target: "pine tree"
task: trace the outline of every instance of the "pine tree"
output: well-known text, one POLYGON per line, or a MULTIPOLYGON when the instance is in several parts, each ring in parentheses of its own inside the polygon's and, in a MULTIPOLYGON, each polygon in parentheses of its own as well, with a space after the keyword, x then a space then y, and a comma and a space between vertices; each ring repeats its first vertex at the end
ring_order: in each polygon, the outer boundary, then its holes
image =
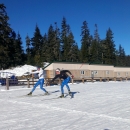
POLYGON ((68 36, 68 42, 69 42, 68 46, 69 44, 68 49, 68 53, 66 54, 68 58, 68 61, 74 62, 75 60, 75 62, 79 61, 79 51, 78 46, 74 39, 73 33, 71 31, 70 34, 68 36))
POLYGON ((126 66, 130 67, 130 55, 127 55, 126 58, 126 66))
POLYGON ((43 66, 42 65, 41 53, 42 51, 41 52, 42 46, 42 42, 43 44, 42 39, 43 39, 41 34, 40 31, 39 27, 36 25, 36 26, 33 38, 31 40, 31 44, 32 46, 31 51, 33 59, 32 58, 33 62, 33 65, 43 66))
POLYGON ((61 50, 62 60, 64 61, 68 61, 68 57, 67 54, 68 56, 68 51, 70 47, 68 40, 68 37, 70 29, 69 24, 68 26, 65 18, 64 16, 61 24, 61 50))
POLYGON ((5 4, 0 4, 0 66, 1 70, 3 67, 4 69, 9 67, 10 65, 10 56, 9 54, 10 50, 10 46, 11 38, 10 37, 12 30, 10 27, 9 23, 8 22, 9 18, 5 10, 7 8, 3 5, 5 4))
POLYGON ((82 36, 81 43, 81 54, 80 52, 81 56, 80 59, 81 57, 81 62, 89 62, 89 58, 90 54, 89 55, 90 49, 89 51, 90 47, 89 49, 90 45, 90 35, 87 23, 85 20, 83 23, 83 26, 81 28, 81 38, 82 36))
POLYGON ((48 47, 49 49, 48 45, 47 34, 45 33, 42 40, 42 45, 41 56, 42 62, 47 62, 47 58, 49 54, 48 53, 48 47))
POLYGON ((105 41, 103 47, 104 51, 103 55, 105 63, 106 64, 116 65, 115 64, 116 57, 115 52, 116 52, 115 45, 113 39, 113 34, 111 29, 109 28, 106 33, 106 36, 105 41))
POLYGON ((52 25, 51 24, 48 30, 48 40, 47 38, 48 45, 46 46, 48 46, 47 51, 47 55, 46 55, 47 57, 47 61, 50 62, 54 61, 55 59, 54 58, 54 54, 55 48, 54 50, 55 42, 55 34, 54 29, 52 25))
POLYGON ((116 57, 115 66, 119 66, 120 64, 119 54, 119 50, 116 50, 115 53, 116 57))
POLYGON ((101 63, 104 64, 105 64, 105 58, 106 58, 104 54, 105 54, 105 40, 101 40, 100 43, 100 47, 101 59, 101 63))
POLYGON ((120 44, 119 47, 119 65, 122 66, 126 66, 126 57, 124 49, 120 44))
POLYGON ((92 41, 90 49, 90 63, 101 63, 101 53, 100 42, 100 38, 99 37, 97 25, 95 23, 95 29, 96 27, 94 34, 94 38, 92 38, 92 41))
POLYGON ((77 61, 79 59, 78 54, 79 56, 79 52, 77 44, 74 39, 74 36, 71 30, 69 25, 67 23, 65 18, 63 17, 62 23, 61 26, 61 50, 62 60, 65 61, 77 61))
POLYGON ((25 39, 26 39, 26 48, 27 60, 27 64, 31 64, 31 48, 30 39, 28 35, 27 35, 25 39))
POLYGON ((9 49, 10 47, 9 52, 9 57, 8 61, 10 65, 8 66, 12 67, 16 66, 15 59, 15 55, 14 51, 15 53, 15 49, 14 45, 16 41, 16 35, 15 31, 11 31, 10 37, 11 39, 9 43, 9 49), (12 54, 12 52, 13 52, 13 53, 12 54))
POLYGON ((56 21, 55 24, 55 31, 54 29, 55 38, 54 51, 54 60, 57 61, 61 61, 61 54, 60 47, 61 49, 60 40, 60 29, 58 27, 56 21))
POLYGON ((15 53, 14 51, 15 55, 15 61, 16 65, 23 65, 24 64, 23 61, 24 60, 23 57, 24 53, 22 45, 21 37, 19 33, 18 33, 16 38, 16 42, 14 44, 15 53))

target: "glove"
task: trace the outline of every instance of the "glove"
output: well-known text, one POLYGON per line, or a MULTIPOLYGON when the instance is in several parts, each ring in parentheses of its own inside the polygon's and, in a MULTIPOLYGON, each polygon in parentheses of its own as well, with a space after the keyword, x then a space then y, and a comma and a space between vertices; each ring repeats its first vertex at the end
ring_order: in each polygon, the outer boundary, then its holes
POLYGON ((74 77, 72 74, 71 76, 72 80, 74 77))

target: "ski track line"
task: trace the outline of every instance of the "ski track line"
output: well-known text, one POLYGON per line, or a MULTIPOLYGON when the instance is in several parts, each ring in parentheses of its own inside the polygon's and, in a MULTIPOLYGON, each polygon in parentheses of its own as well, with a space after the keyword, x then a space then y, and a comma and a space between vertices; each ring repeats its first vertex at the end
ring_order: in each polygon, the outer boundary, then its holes
MULTIPOLYGON (((40 107, 38 108, 42 107, 43 109, 43 107, 48 109, 52 109, 56 111, 63 111, 64 112, 78 114, 86 116, 84 115, 86 115, 90 117, 91 118, 100 118, 98 117, 105 118, 111 120, 125 122, 130 123, 130 119, 127 119, 119 117, 115 117, 102 114, 98 114, 85 112, 81 111, 75 110, 66 109, 57 107, 47 106, 48 105, 44 106, 43 104, 34 104, 26 102, 24 102, 13 100, 8 100, 8 102, 12 103, 23 104, 28 105, 32 105, 34 107, 40 107)), ((1 99, 0 99, 0 101, 6 101, 1 99)))

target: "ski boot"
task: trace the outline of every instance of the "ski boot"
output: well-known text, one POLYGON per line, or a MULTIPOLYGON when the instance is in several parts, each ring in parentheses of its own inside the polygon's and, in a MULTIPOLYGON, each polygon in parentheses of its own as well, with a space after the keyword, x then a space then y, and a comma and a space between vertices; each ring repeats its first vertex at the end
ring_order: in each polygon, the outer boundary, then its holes
POLYGON ((32 95, 32 92, 31 92, 26 95, 32 95))
POLYGON ((64 94, 61 94, 62 95, 58 97, 60 98, 64 98, 64 94))
POLYGON ((44 95, 48 95, 50 94, 46 91, 44 95))
POLYGON ((68 94, 71 96, 72 93, 69 89, 68 94))

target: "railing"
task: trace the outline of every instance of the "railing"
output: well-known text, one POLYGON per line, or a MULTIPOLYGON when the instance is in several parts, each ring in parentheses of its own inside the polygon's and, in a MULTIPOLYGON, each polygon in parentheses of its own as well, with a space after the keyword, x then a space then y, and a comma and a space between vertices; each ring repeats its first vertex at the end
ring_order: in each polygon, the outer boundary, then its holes
MULTIPOLYGON (((81 83, 90 82, 95 82, 97 81, 102 82, 117 81, 122 81, 126 80, 124 81, 130 80, 130 77, 89 77, 85 78, 77 78, 71 79, 71 82, 72 84, 76 82, 83 82, 81 83)), ((18 80, 11 79, 5 78, 7 79, 3 79, 3 83, 0 85, 5 85, 7 90, 9 90, 9 86, 14 85, 12 86, 23 85, 27 85, 28 88, 30 88, 30 85, 34 86, 34 85, 38 80, 39 79, 35 79, 31 78, 33 79, 18 80)), ((53 79, 51 78, 45 78, 44 82, 45 86, 54 85, 55 85, 59 84, 63 81, 59 79, 57 80, 55 80, 55 82, 51 84, 49 84, 49 80, 50 81, 53 79)))
MULTIPOLYGON (((115 81, 122 81, 127 80, 125 81, 130 80, 130 77, 88 77, 86 78, 77 78, 71 79, 71 83, 78 82, 83 82, 81 83, 88 82, 94 82, 98 81, 102 82, 115 81)), ((30 85, 34 85, 38 80, 31 79, 27 79, 27 80, 22 81, 18 81, 20 82, 18 83, 23 82, 23 84, 29 85, 27 86, 30 87, 30 85)), ((45 78, 44 82, 45 86, 48 86, 49 85, 49 81, 53 80, 51 79, 53 78, 45 78)), ((59 79, 58 79, 54 81, 55 82, 50 85, 53 85, 59 84, 63 81, 59 79)))
POLYGON ((10 87, 11 86, 18 85, 18 79, 12 79, 4 78, 0 78, 0 81, 1 85, 6 85, 7 81, 6 80, 10 81, 9 82, 10 87))
POLYGON ((17 86, 18 84, 18 79, 14 79, 4 78, 0 78, 0 86, 5 86, 7 90, 9 90, 9 86, 17 86))

